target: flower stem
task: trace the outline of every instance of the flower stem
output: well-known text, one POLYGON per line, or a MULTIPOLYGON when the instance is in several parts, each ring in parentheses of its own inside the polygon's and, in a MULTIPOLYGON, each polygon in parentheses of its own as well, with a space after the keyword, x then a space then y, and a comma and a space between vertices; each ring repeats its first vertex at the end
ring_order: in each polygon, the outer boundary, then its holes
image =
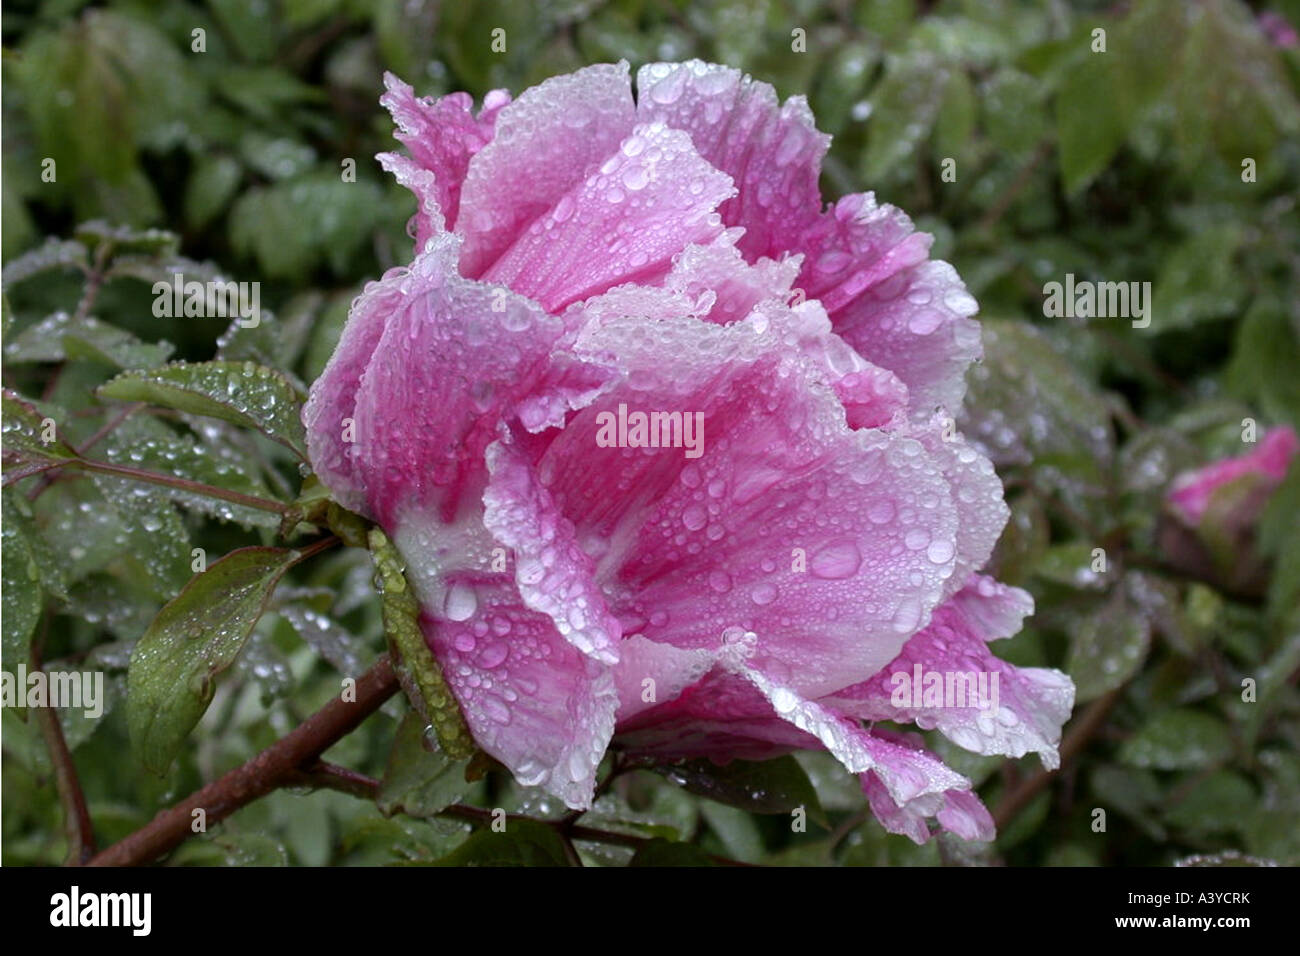
POLYGON ((188 479, 106 462, 81 458, 69 462, 64 467, 79 467, 89 471, 140 482, 160 485, 226 501, 283 516, 291 506, 278 501, 246 494, 188 479))
POLYGON ((356 681, 355 700, 331 699, 325 706, 275 744, 170 809, 161 812, 147 825, 90 859, 88 866, 126 866, 147 864, 169 852, 193 834, 192 827, 196 811, 201 809, 208 825, 223 819, 242 807, 279 788, 299 784, 301 768, 314 766, 322 753, 381 707, 398 690, 397 678, 386 655, 356 681))

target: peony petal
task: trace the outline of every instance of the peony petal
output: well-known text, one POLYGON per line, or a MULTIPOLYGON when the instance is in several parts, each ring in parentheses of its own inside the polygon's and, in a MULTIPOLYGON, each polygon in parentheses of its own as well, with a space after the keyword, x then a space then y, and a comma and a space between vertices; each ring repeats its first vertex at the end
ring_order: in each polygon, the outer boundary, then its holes
POLYGON ((642 120, 661 120, 674 128, 686 131, 702 156, 714 166, 731 176, 740 192, 719 210, 726 225, 745 227, 739 246, 751 261, 765 256, 776 260, 789 251, 799 251, 793 240, 800 226, 821 210, 818 180, 830 137, 817 131, 805 99, 797 95, 779 107, 774 87, 747 77, 738 70, 694 60, 684 63, 656 63, 643 66, 637 75, 638 117, 642 120))
POLYGON ((1290 426, 1280 426, 1267 430, 1257 447, 1244 455, 1218 461, 1197 470, 1179 475, 1175 480, 1167 499, 1185 523, 1194 526, 1200 522, 1216 489, 1246 474, 1259 474, 1274 488, 1284 478, 1290 462, 1300 451, 1300 440, 1290 426))
POLYGON ((494 140, 471 159, 461 194, 461 212, 455 230, 466 238, 460 262, 464 275, 477 279, 533 221, 545 214, 573 187, 583 182, 595 167, 610 157, 633 128, 634 112, 627 63, 594 65, 570 74, 554 77, 528 90, 496 116, 494 140))
POLYGON ((421 623, 478 745, 510 769, 522 785, 543 787, 576 810, 591 806, 596 770, 611 739, 618 700, 610 668, 578 651, 559 634, 548 616, 524 608, 508 576, 450 575, 450 592, 467 595, 452 608, 458 621, 425 616, 421 623))
POLYGON ((779 261, 763 258, 752 264, 746 262, 736 244, 743 232, 740 228, 727 229, 710 243, 687 246, 675 260, 665 283, 668 288, 679 291, 692 300, 701 301, 708 297, 711 303, 704 317, 722 324, 743 319, 761 302, 769 300, 789 301, 792 297, 792 288, 799 269, 798 256, 779 261))
MULTIPOLYGON (((908 799, 900 799, 890 785, 890 780, 934 777, 943 780, 948 770, 939 760, 918 746, 901 743, 892 743, 889 751, 878 745, 879 768, 860 774, 863 789, 875 817, 887 831, 907 836, 917 844, 927 843, 931 835, 927 818, 936 817, 940 825, 964 839, 984 842, 991 841, 996 835, 992 817, 967 782, 942 789, 927 789, 908 799)), ((900 734, 890 739, 900 741, 904 739, 900 734)))
POLYGON ((917 424, 911 431, 935 458, 943 462, 943 471, 949 483, 958 512, 960 532, 957 537, 954 571, 945 588, 945 597, 951 596, 963 587, 973 573, 983 567, 990 557, 1011 513, 1004 500, 1001 481, 989 459, 957 433, 951 418, 941 415, 933 418, 927 425, 917 424))
POLYGON ((321 374, 313 384, 302 412, 312 469, 342 505, 353 511, 367 512, 364 480, 358 469, 351 433, 355 430, 355 410, 362 376, 370 363, 383 333, 388 314, 401 306, 403 298, 400 288, 401 270, 385 275, 384 281, 367 283, 364 292, 353 301, 348 319, 334 352, 321 374))
POLYGON ((698 683, 716 663, 717 655, 701 649, 687 650, 652 641, 639 634, 624 639, 619 648, 620 658, 614 672, 620 702, 617 716, 620 723, 661 704, 675 700, 689 687, 698 683))
POLYGON ((353 506, 391 528, 407 509, 436 510, 451 523, 466 492, 481 485, 487 474, 482 455, 502 422, 515 414, 522 400, 541 402, 537 389, 550 386, 565 405, 596 390, 573 388, 572 375, 558 375, 553 349, 564 334, 563 323, 510 291, 463 279, 454 271, 458 241, 450 234, 440 234, 406 271, 393 271, 354 303, 352 320, 359 328, 336 357, 337 374, 324 376, 312 392, 330 396, 308 410, 309 448, 323 477, 342 477, 353 506), (334 396, 350 379, 381 322, 382 330, 355 391, 353 443, 334 428, 347 403, 334 396))
POLYGON ((673 257, 691 242, 708 242, 723 231, 713 209, 734 191, 729 178, 710 167, 694 150, 687 135, 659 124, 640 126, 589 177, 559 198, 553 208, 536 220, 484 274, 484 280, 501 283, 557 312, 573 302, 604 291, 621 282, 643 282, 665 275, 673 257))
POLYGON ((909 641, 898 658, 872 679, 835 695, 831 703, 839 709, 870 720, 914 721, 923 729, 936 728, 961 747, 979 753, 1020 757, 1030 752, 1038 752, 1044 765, 1050 769, 1059 765, 1058 745, 1062 726, 1072 709, 1075 688, 1069 678, 1057 670, 1015 667, 993 656, 986 642, 1016 632, 1024 616, 1032 612, 1032 598, 1022 590, 1008 587, 978 575, 964 589, 936 611, 929 626, 909 641), (937 675, 942 684, 933 700, 924 697, 928 675, 937 675))
POLYGON ((693 62, 648 64, 638 72, 638 115, 687 131, 702 157, 734 179, 739 194, 718 209, 725 225, 745 227, 739 246, 749 260, 803 254, 799 283, 808 298, 821 298, 837 330, 866 360, 894 372, 910 389, 919 414, 928 415, 935 406, 959 407, 964 392, 963 371, 981 353, 977 326, 971 319, 977 308, 953 269, 945 263, 926 261, 932 237, 915 231, 911 220, 894 206, 877 204, 872 193, 849 195, 823 212, 818 181, 829 138, 817 131, 805 100, 795 96, 779 107, 774 88, 726 67, 693 62))
MULTIPOLYGON (((509 101, 509 94, 500 89, 489 93, 477 119, 472 116, 472 99, 466 93, 453 93, 436 100, 416 97, 412 87, 389 72, 383 77, 387 91, 379 100, 389 111, 398 126, 396 138, 409 148, 411 159, 404 163, 380 157, 386 168, 397 174, 398 181, 412 189, 420 200, 419 223, 424 228, 433 218, 430 213, 435 206, 449 227, 454 227, 458 217, 461 190, 471 158, 492 140, 496 116, 509 101), (418 175, 417 170, 424 170, 428 176, 418 175)), ((417 251, 423 250, 424 238, 418 240, 417 251)))
POLYGON ((384 153, 376 155, 382 167, 393 175, 397 182, 411 190, 417 198, 417 211, 408 225, 408 229, 414 232, 417 253, 424 250, 434 235, 445 230, 446 224, 438 197, 438 185, 436 175, 413 160, 396 153, 384 153))
POLYGON ((594 578, 594 566, 588 555, 576 544, 572 522, 558 512, 548 491, 539 484, 535 474, 515 446, 498 440, 486 449, 490 477, 484 496, 484 523, 498 541, 513 553, 516 585, 526 606, 549 616, 562 637, 583 654, 610 665, 618 662, 621 631, 618 621, 610 614, 594 578))
POLYGON ((827 305, 836 331, 865 358, 896 373, 910 390, 916 415, 927 416, 936 408, 958 409, 965 393, 964 374, 970 363, 982 355, 978 323, 971 318, 978 308, 949 263, 929 260, 903 270, 865 290, 856 300, 836 310, 827 305))
POLYGON ((940 599, 953 566, 958 517, 939 461, 912 438, 873 429, 850 430, 822 370, 785 337, 780 322, 769 322, 764 332, 746 322, 721 327, 691 319, 645 321, 612 319, 584 335, 577 347, 586 355, 618 355, 625 377, 578 414, 537 455, 538 472, 561 510, 574 521, 579 541, 597 560, 597 574, 625 631, 684 648, 717 649, 729 627, 759 634, 756 668, 790 673, 799 692, 815 697, 863 680, 893 659, 940 599), (620 409, 683 414, 705 423, 698 458, 687 448, 602 448, 602 428, 612 429, 620 409))

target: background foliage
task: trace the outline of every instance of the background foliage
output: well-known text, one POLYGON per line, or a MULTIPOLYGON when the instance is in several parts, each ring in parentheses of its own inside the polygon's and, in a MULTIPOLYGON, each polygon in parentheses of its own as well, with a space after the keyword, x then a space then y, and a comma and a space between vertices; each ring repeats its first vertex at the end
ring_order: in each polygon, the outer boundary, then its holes
MULTIPOLYGON (((807 94, 821 128, 836 135, 823 183, 827 197, 867 188, 911 213, 980 299, 988 357, 973 373, 965 429, 986 445, 1003 475, 1014 514, 993 561, 999 576, 1036 594, 1038 614, 997 652, 1019 664, 1067 668, 1094 723, 1074 738, 1061 777, 1036 792, 1037 759, 975 758, 935 739, 935 749, 974 780, 1004 826, 987 849, 941 840, 918 848, 867 819, 855 783, 816 753, 725 773, 698 768, 624 773, 583 823, 650 838, 636 862, 704 862, 703 852, 760 863, 1160 864, 1225 850, 1300 864, 1300 533, 1300 479, 1294 466, 1252 543, 1270 563, 1243 576, 1190 568, 1161 530, 1161 495, 1176 471, 1242 451, 1241 420, 1300 425, 1299 50, 1275 46, 1255 20, 1262 8, 1232 0, 1055 1, 563 0, 549 3, 322 0, 56 1, 5 4, 3 78, 4 384, 36 409, 5 403, 7 449, 30 414, 55 417, 65 441, 103 461, 153 469, 288 503, 301 485, 285 419, 329 356, 359 285, 409 256, 410 195, 388 182, 371 157, 394 144, 378 102, 382 70, 394 70, 426 94, 522 87, 595 61, 706 58, 742 67, 787 94, 807 94), (142 410, 125 402, 159 397, 121 371, 217 357, 229 376, 269 365, 257 407, 201 418, 192 402, 142 410), (262 281, 263 324, 255 330, 152 316, 150 284, 177 271, 262 281), (1044 319, 1042 285, 1065 277, 1154 283, 1153 321, 1044 319), (818 807, 805 835, 790 832, 790 806, 818 807), (1258 702, 1241 702, 1241 678, 1259 681, 1258 702), (506 28, 508 52, 489 51, 493 28, 506 28), (793 28, 807 30, 807 54, 790 51, 793 28), (1093 28, 1107 30, 1107 53, 1090 52, 1093 28), (1092 832, 1092 807, 1107 809, 1107 832, 1092 832), (1106 573, 1089 570, 1096 547, 1107 551, 1106 573), (206 53, 191 52, 193 29, 206 31, 206 53), (57 181, 41 181, 43 159, 56 161, 57 181), (942 180, 943 159, 956 159, 956 183, 942 180), (1242 182, 1245 157, 1256 161, 1256 182, 1242 182), (355 158, 356 183, 339 174, 355 158)), ((193 547, 215 559, 240 546, 275 544, 275 514, 76 468, 31 477, 4 490, 4 651, 9 670, 34 640, 49 668, 102 668, 115 706, 99 722, 60 712, 101 847, 284 734, 383 650, 381 615, 365 551, 339 548, 293 567, 275 555, 236 572, 281 582, 251 632, 236 622, 209 656, 176 662, 190 689, 152 688, 183 711, 133 752, 125 696, 129 653, 161 606, 190 580, 193 547)), ((422 748, 420 724, 394 702, 328 756, 383 781, 375 802, 332 791, 278 791, 176 851, 171 863, 345 864, 500 859, 564 862, 552 828, 519 824, 509 848, 474 837, 465 819, 436 815, 453 802, 553 819, 562 809, 495 772, 466 785, 462 767, 422 748)), ((3 863, 59 863, 68 852, 50 757, 30 713, 3 710, 3 863)), ((625 862, 631 848, 579 843, 586 862, 625 862)), ((1300 25, 1300 2, 1280 0, 1269 7, 1300 25)))

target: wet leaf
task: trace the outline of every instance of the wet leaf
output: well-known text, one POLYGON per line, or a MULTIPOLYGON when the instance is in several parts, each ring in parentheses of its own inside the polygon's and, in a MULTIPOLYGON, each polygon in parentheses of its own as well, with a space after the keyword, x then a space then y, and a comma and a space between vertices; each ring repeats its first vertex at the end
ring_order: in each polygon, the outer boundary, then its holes
POLYGON ((74 460, 76 453, 59 437, 57 423, 43 414, 33 405, 8 389, 4 389, 0 404, 0 437, 5 485, 43 470, 51 465, 74 460))
POLYGON ((1239 773, 1227 770, 1219 770, 1207 776, 1189 774, 1175 780, 1169 789, 1171 793, 1183 792, 1182 798, 1172 805, 1165 814, 1165 821, 1173 826, 1199 834, 1223 833, 1241 830, 1246 826, 1249 809, 1257 803, 1258 796, 1249 781, 1239 773))
MULTIPOLYGON (((247 459, 228 448, 202 445, 191 435, 178 432, 150 416, 138 414, 123 422, 104 439, 100 447, 105 460, 113 463, 168 475, 258 497, 271 497, 265 484, 256 473, 250 473, 247 459)), ((247 526, 276 527, 279 517, 269 512, 235 504, 203 494, 172 488, 155 488, 152 492, 195 511, 247 526)))
POLYGON ((465 760, 453 760, 440 750, 432 751, 425 747, 424 723, 413 711, 408 711, 398 728, 388 758, 376 803, 385 814, 401 812, 416 816, 432 816, 461 799, 471 786, 465 779, 465 760))
POLYGON ((570 866, 561 839, 552 827, 528 819, 511 819, 502 833, 488 828, 478 830, 457 849, 430 865, 441 867, 476 866, 506 867, 511 866, 570 866))
POLYGON ((90 317, 79 319, 61 311, 47 317, 6 342, 3 355, 8 362, 59 362, 68 359, 86 359, 122 369, 152 367, 164 363, 174 350, 169 342, 147 343, 125 330, 90 317))
POLYGON ((1000 320, 983 321, 984 363, 972 367, 964 431, 987 451, 996 464, 1029 464, 1036 461, 1059 473, 1066 482, 1102 482, 1113 455, 1113 432, 1105 403, 1096 390, 1038 329, 1024 324, 1000 320))
POLYGON ((1232 739, 1226 724, 1219 718, 1200 710, 1182 708, 1158 713, 1122 745, 1119 752, 1120 760, 1128 765, 1164 770, 1196 769, 1212 766, 1227 759, 1233 751, 1232 739))
POLYGON ((284 549, 253 547, 233 551, 193 578, 177 597, 164 606, 132 652, 128 683, 128 721, 133 748, 144 765, 159 774, 165 771, 210 702, 215 691, 215 678, 232 664, 257 623, 279 579, 297 558, 299 553, 284 549))
POLYGON ((725 765, 718 765, 707 759, 694 760, 658 768, 657 772, 691 792, 730 806, 757 813, 786 814, 803 807, 811 820, 824 823, 825 817, 816 793, 803 768, 792 756, 786 755, 763 761, 734 760, 725 765))
POLYGON ((1149 619, 1125 596, 1123 587, 1118 587, 1097 611, 1082 618, 1071 638, 1066 670, 1076 685, 1076 703, 1082 703, 1094 699, 1122 685, 1138 672, 1149 651, 1151 632, 1149 619))
POLYGON ((641 845, 636 851, 628 865, 632 867, 711 867, 717 865, 710 856, 698 847, 691 844, 672 841, 660 838, 654 838, 641 845))
POLYGON ((78 268, 86 271, 89 267, 86 247, 82 243, 54 238, 48 238, 44 244, 7 262, 3 269, 3 285, 7 288, 32 276, 48 270, 78 268))
POLYGON ((125 372, 97 389, 101 398, 145 402, 198 415, 210 416, 260 431, 287 447, 306 460, 305 437, 299 414, 300 397, 284 375, 275 370, 249 362, 214 361, 194 364, 178 362, 156 370, 125 372))
POLYGON ((13 490, 3 492, 3 521, 0 525, 0 621, 3 625, 3 666, 11 671, 20 663, 28 660, 31 637, 41 614, 43 593, 40 581, 41 575, 33 551, 31 538, 19 516, 17 503, 12 500, 13 490))

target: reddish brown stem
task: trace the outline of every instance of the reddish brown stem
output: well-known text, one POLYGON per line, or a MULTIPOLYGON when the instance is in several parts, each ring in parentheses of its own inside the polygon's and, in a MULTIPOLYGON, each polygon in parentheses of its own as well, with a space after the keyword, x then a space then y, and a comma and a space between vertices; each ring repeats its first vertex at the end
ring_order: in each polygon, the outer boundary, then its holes
POLYGON ((69 462, 65 467, 77 466, 89 471, 141 482, 170 487, 200 495, 224 500, 240 505, 281 515, 286 513, 290 506, 281 502, 241 493, 227 489, 170 475, 89 459, 78 459, 69 462))
POLYGON ((158 814, 150 823, 88 861, 93 866, 130 866, 150 863, 170 851, 194 833, 195 811, 202 810, 206 825, 220 821, 249 803, 281 787, 300 783, 302 770, 314 766, 324 751, 356 728, 397 691, 399 682, 386 655, 357 681, 354 700, 333 699, 311 717, 271 747, 194 794, 180 804, 158 814))
MULTIPOLYGON (((65 828, 68 844, 67 865, 79 865, 85 863, 94 855, 96 848, 93 826, 78 777, 74 760, 66 742, 56 707, 33 707, 54 768, 56 786, 63 808, 65 828)), ((37 641, 32 647, 31 664, 34 672, 42 670, 41 649, 42 641, 37 641)))

